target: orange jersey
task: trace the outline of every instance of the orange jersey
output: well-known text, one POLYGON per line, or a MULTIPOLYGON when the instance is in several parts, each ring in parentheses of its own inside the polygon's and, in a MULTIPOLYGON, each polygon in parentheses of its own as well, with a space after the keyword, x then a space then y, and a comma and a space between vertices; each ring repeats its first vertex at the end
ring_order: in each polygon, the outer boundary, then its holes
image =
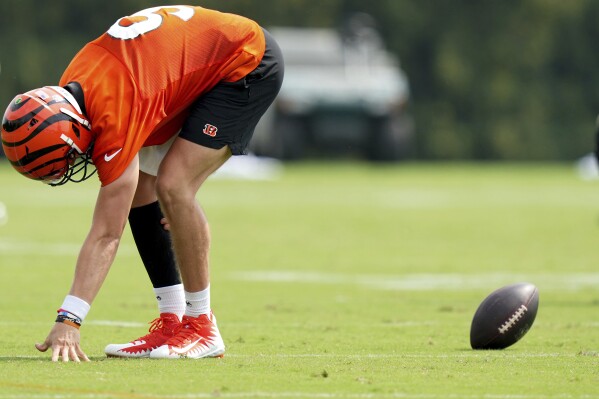
POLYGON ((76 55, 62 76, 60 86, 75 81, 82 86, 87 114, 95 137, 93 160, 103 186, 118 178, 143 146, 162 144, 179 131, 184 121, 186 111, 193 101, 222 81, 232 82, 243 78, 259 65, 265 50, 264 33, 257 23, 241 16, 190 6, 167 6, 152 8, 118 20, 106 33, 88 44, 76 55))

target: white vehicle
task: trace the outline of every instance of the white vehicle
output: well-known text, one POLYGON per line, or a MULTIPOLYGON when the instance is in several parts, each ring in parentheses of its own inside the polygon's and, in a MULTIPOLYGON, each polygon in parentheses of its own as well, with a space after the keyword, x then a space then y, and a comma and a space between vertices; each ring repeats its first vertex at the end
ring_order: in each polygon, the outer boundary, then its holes
POLYGON ((345 33, 332 29, 310 29, 279 27, 269 29, 280 45, 285 61, 285 78, 279 95, 257 128, 250 148, 255 154, 284 159, 297 159, 306 157, 338 155, 359 155, 372 160, 397 160, 405 156, 410 150, 413 133, 413 124, 406 107, 409 99, 409 88, 407 78, 394 57, 385 50, 378 32, 368 23, 364 23, 365 15, 360 15, 345 33))

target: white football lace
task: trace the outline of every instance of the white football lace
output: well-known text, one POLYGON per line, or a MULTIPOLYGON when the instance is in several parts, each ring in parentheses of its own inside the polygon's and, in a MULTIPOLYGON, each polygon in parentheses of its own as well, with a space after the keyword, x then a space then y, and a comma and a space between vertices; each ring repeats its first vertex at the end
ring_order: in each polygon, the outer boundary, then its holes
POLYGON ((511 328, 515 325, 518 320, 528 311, 527 307, 525 305, 521 305, 515 313, 503 324, 498 328, 499 332, 499 333, 504 334, 511 328))

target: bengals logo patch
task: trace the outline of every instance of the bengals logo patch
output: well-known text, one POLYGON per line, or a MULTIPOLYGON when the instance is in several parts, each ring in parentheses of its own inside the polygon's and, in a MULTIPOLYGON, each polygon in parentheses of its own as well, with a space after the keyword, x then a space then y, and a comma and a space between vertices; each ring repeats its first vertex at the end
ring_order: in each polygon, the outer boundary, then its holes
POLYGON ((206 124, 203 130, 203 133, 211 137, 215 137, 217 133, 218 129, 216 126, 210 124, 206 124))

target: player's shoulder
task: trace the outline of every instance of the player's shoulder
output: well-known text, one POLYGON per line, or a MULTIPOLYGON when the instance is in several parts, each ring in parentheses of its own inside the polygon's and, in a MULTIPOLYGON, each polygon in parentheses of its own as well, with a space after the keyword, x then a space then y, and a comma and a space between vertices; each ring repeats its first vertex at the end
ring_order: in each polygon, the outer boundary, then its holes
POLYGON ((108 37, 114 39, 131 40, 142 36, 147 39, 161 40, 164 36, 172 38, 170 33, 173 29, 182 32, 203 33, 209 31, 234 31, 241 26, 258 25, 255 21, 243 16, 197 6, 178 5, 176 6, 161 6, 148 8, 120 18, 114 23, 100 39, 108 37))

